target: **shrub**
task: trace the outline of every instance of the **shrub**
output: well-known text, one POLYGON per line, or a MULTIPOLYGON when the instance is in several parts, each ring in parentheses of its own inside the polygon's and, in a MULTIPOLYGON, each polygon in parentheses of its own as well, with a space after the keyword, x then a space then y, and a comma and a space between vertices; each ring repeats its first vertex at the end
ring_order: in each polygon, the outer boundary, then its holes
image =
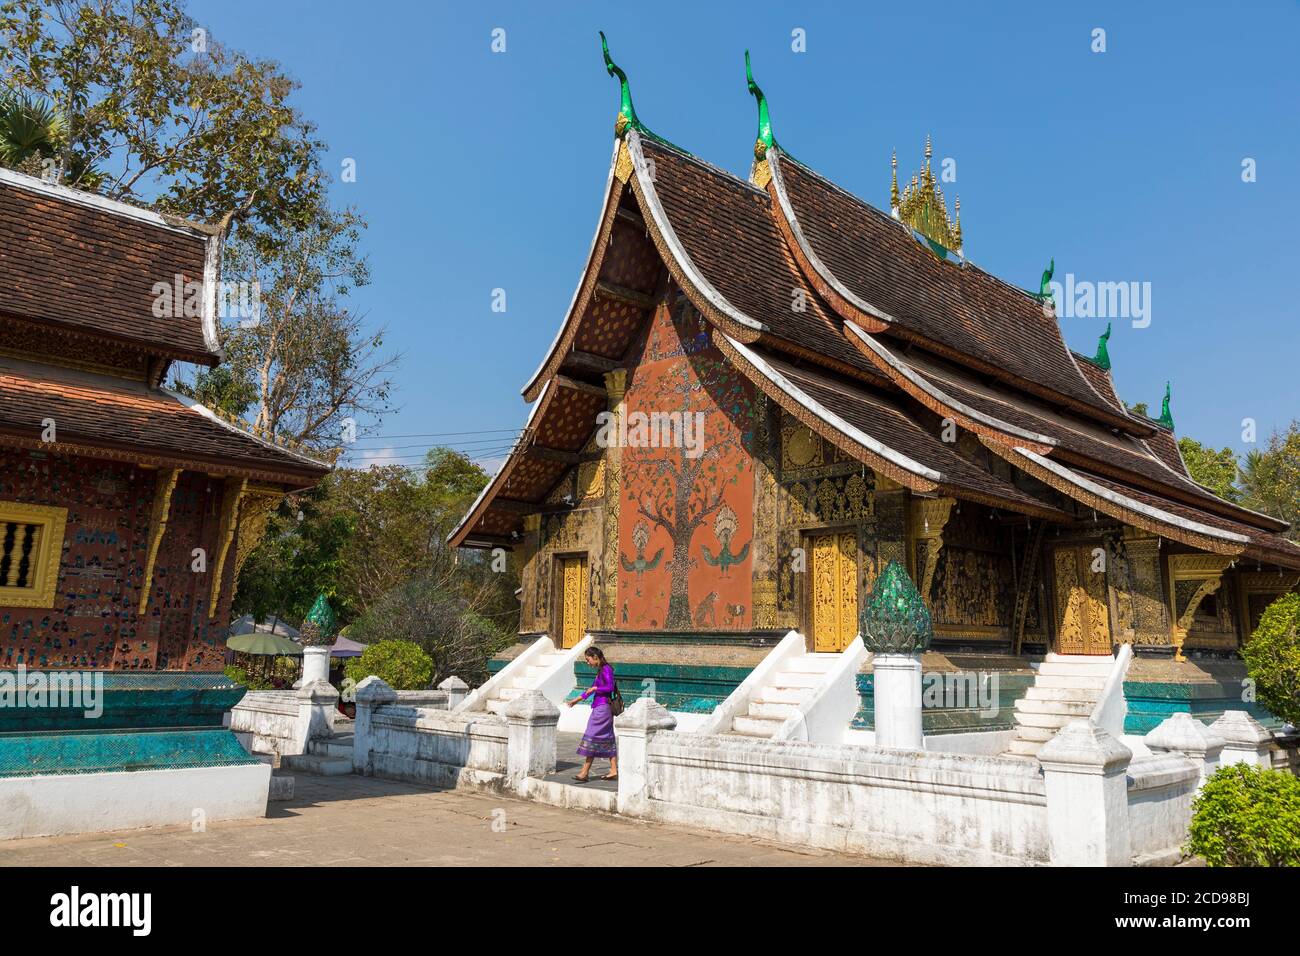
POLYGON ((408 690, 421 689, 429 686, 434 670, 433 659, 414 643, 400 640, 384 640, 367 648, 359 658, 354 658, 345 665, 345 676, 357 684, 372 674, 379 677, 396 690, 408 690))
POLYGON ((1221 767, 1206 783, 1194 802, 1187 851, 1203 857, 1209 866, 1300 866, 1300 779, 1288 772, 1266 769, 1243 764, 1221 767))
POLYGON ((1249 675, 1254 684, 1257 701, 1278 717, 1290 724, 1300 727, 1300 594, 1293 593, 1282 596, 1266 609, 1254 634, 1241 650, 1249 675))

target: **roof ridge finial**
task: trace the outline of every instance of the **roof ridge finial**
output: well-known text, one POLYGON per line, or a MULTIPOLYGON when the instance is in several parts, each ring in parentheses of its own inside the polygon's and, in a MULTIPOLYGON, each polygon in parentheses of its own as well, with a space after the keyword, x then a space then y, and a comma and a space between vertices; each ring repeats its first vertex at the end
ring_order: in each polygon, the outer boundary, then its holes
POLYGON ((897 171, 897 158, 896 149, 892 151, 891 164, 892 171, 891 188, 891 213, 896 220, 899 216, 899 210, 901 199, 898 186, 897 171))
POLYGON ((896 155, 892 161, 891 201, 896 207, 896 217, 925 238, 931 249, 941 259, 946 259, 948 252, 954 252, 963 259, 959 217, 950 215, 940 186, 932 168, 933 145, 931 135, 927 134, 923 163, 919 171, 914 173, 908 186, 898 195, 896 180, 896 155))
POLYGON ((1171 386, 1169 381, 1167 381, 1164 397, 1162 403, 1162 408, 1158 423, 1162 425, 1171 431, 1174 431, 1174 423, 1172 417, 1170 408, 1171 396, 1171 386))
POLYGON ((606 37, 603 31, 599 31, 604 61, 608 75, 618 77, 620 84, 620 107, 615 126, 616 136, 621 139, 629 129, 646 130, 638 119, 633 105, 628 78, 624 71, 615 64, 609 53, 606 37))
POLYGON ((748 91, 755 97, 758 107, 758 129, 754 151, 756 160, 763 160, 767 150, 776 144, 771 125, 769 107, 765 95, 753 78, 749 51, 745 50, 745 59, 746 77, 748 91))
POLYGON ((1108 371, 1111 369, 1111 361, 1108 352, 1108 340, 1111 334, 1112 325, 1109 321, 1105 332, 1100 336, 1096 354, 1093 360, 1094 364, 1108 371))

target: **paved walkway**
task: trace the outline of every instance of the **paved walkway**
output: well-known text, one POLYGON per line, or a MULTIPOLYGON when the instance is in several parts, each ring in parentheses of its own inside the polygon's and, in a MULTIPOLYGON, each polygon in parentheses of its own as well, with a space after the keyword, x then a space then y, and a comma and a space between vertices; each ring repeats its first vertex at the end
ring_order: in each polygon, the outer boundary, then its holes
POLYGON ((618 782, 602 780, 601 776, 609 772, 609 762, 604 759, 598 759, 594 762, 589 781, 585 785, 575 781, 572 777, 580 770, 585 758, 577 753, 577 748, 581 741, 582 733, 557 733, 557 753, 556 772, 543 778, 566 785, 617 793, 618 782))
POLYGON ((815 850, 796 850, 749 839, 550 806, 487 793, 464 790, 435 790, 362 776, 320 777, 298 774, 294 801, 272 803, 266 819, 212 823, 204 833, 193 833, 188 826, 63 837, 40 838, 0 843, 0 866, 180 866, 317 865, 322 866, 421 865, 551 866, 609 864, 624 866, 811 866, 880 865, 879 861, 815 850))

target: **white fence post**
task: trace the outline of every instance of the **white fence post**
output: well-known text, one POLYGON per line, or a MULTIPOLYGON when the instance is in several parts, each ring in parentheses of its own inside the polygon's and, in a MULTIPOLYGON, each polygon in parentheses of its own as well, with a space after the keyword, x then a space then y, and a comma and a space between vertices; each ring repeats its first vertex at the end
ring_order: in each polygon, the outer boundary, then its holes
POLYGON ((394 703, 398 700, 397 692, 377 675, 370 675, 358 684, 355 691, 355 701, 356 711, 354 731, 353 762, 354 772, 368 775, 372 774, 371 753, 373 749, 373 716, 376 708, 394 703))
POLYGON ((1210 731, 1223 738, 1225 743, 1220 757, 1220 766, 1241 763, 1267 768, 1272 766, 1273 736, 1271 732, 1246 712, 1241 710, 1227 711, 1210 726, 1210 731))
POLYGON ((643 814, 648 804, 647 752, 649 742, 658 731, 675 729, 677 721, 663 705, 648 696, 636 700, 614 723, 617 735, 619 768, 617 808, 619 813, 634 816, 643 814))
POLYGON ((524 693, 512 701, 504 711, 508 726, 507 781, 509 786, 519 788, 526 777, 542 778, 556 770, 556 743, 559 709, 539 691, 533 690, 524 693))
POLYGON ((1199 789, 1218 766, 1226 740, 1216 731, 1184 711, 1172 715, 1143 737, 1144 744, 1154 753, 1181 752, 1198 762, 1200 772, 1199 789))
POLYGON ((438 689, 446 691, 448 696, 447 705, 447 710, 454 710, 468 695, 470 691, 468 684, 458 677, 452 675, 438 685, 438 689))
POLYGON ((306 754, 311 740, 333 736, 333 724, 339 698, 338 691, 326 681, 316 681, 302 685, 295 693, 298 700, 299 712, 292 742, 293 754, 306 754))
POLYGON ((1133 753, 1116 739, 1087 719, 1076 719, 1069 723, 1041 748, 1037 757, 1043 768, 1047 802, 1047 818, 1051 863, 1064 866, 1126 866, 1131 864, 1131 844, 1128 816, 1127 769, 1133 753))
POLYGON ((873 657, 873 700, 876 747, 915 750, 923 750, 921 663, 919 654, 878 653, 873 657))

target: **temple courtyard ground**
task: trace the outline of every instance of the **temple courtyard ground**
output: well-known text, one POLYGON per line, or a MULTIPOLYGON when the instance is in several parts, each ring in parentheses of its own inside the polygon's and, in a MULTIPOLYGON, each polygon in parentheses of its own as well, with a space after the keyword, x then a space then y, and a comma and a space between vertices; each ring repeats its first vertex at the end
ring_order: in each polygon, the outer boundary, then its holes
POLYGON ((265 819, 210 823, 204 832, 175 827, 0 842, 0 866, 246 866, 250 865, 375 866, 845 866, 884 865, 883 861, 814 850, 796 850, 754 840, 552 806, 476 791, 438 790, 362 776, 321 777, 298 774, 293 800, 272 803, 265 819))

